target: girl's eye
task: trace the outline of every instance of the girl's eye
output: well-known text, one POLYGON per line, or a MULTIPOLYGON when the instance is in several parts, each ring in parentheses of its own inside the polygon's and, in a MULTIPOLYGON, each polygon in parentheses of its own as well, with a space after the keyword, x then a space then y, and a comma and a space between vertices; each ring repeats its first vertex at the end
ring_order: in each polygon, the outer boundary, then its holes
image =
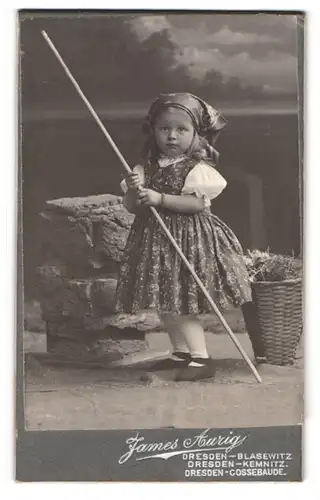
POLYGON ((161 127, 160 130, 163 131, 168 131, 169 130, 168 127, 161 127))
POLYGON ((187 130, 186 129, 185 127, 179 127, 178 131, 179 129, 179 132, 183 132, 187 130))

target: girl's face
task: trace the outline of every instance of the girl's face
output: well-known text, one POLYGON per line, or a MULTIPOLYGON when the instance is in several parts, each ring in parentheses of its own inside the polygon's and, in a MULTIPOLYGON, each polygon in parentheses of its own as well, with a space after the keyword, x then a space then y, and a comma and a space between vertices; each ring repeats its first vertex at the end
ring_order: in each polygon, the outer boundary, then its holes
POLYGON ((156 120, 154 128, 155 140, 160 151, 164 154, 171 157, 176 157, 187 151, 193 141, 194 133, 194 128, 192 120, 187 113, 182 110, 173 107, 165 110, 156 120))

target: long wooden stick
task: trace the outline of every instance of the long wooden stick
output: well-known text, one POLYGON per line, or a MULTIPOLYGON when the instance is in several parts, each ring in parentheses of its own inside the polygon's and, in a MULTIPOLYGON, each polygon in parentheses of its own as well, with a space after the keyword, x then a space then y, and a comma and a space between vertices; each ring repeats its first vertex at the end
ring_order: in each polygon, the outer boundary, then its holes
MULTIPOLYGON (((151 211, 174 247, 196 282, 223 326, 246 362, 252 371, 257 381, 261 383, 262 380, 254 365, 237 339, 222 315, 203 284, 178 245, 160 216, 154 207, 149 207, 151 211)), ((43 30, 41 33, 54 53, 57 58, 82 99, 112 147, 127 172, 131 173, 132 171, 128 164, 116 145, 96 112, 82 91, 79 85, 73 76, 56 48, 46 32, 43 30)))

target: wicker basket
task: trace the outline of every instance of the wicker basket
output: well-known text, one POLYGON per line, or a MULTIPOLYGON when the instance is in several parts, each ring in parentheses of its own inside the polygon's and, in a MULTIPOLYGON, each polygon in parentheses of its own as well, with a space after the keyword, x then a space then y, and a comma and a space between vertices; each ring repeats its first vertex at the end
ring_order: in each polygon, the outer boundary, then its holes
POLYGON ((268 363, 276 365, 287 365, 293 363, 302 332, 302 279, 270 282, 252 282, 253 300, 257 309, 260 330, 266 358, 268 363))

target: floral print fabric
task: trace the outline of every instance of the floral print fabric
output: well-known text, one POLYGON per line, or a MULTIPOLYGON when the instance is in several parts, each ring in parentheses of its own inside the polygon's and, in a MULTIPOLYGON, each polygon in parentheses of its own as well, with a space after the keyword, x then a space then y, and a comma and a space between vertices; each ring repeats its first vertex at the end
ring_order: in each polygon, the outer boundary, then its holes
MULTIPOLYGON (((129 234, 121 266, 116 296, 116 311, 130 313, 150 309, 177 314, 198 314, 211 311, 206 299, 158 223, 147 207, 135 219, 129 234)), ((184 214, 162 209, 158 210, 164 222, 218 307, 223 309, 231 305, 237 306, 251 300, 251 289, 240 243, 230 228, 207 209, 195 214, 184 214)), ((186 177, 199 161, 188 159, 162 169, 156 164, 149 165, 145 170, 146 187, 163 193, 177 195, 181 194, 186 177)))

